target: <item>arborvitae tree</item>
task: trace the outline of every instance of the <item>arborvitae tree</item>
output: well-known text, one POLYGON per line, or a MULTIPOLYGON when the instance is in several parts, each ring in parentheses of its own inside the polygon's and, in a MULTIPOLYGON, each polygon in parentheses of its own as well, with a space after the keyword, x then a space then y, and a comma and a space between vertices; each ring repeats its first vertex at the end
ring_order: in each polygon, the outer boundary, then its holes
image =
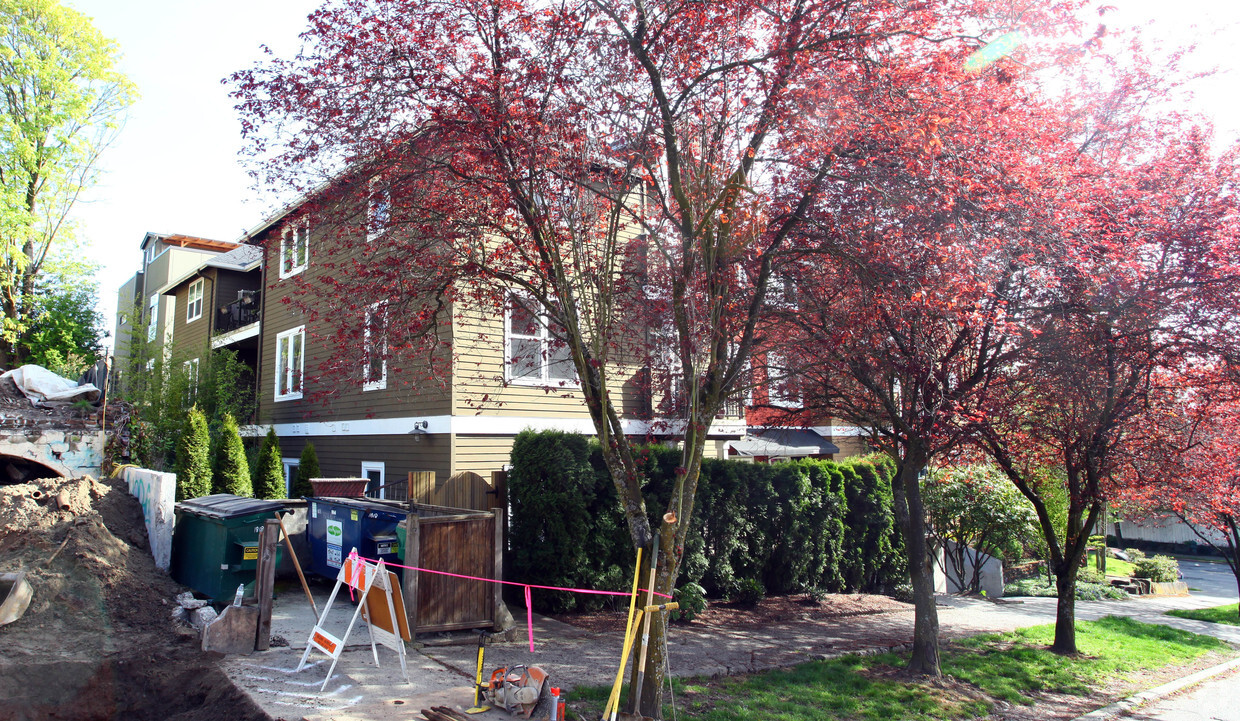
POLYGON ((257 498, 272 499, 285 498, 285 492, 280 445, 273 426, 268 431, 262 443, 258 456, 254 491, 257 498))
POLYGON ((295 483, 293 489, 292 496, 296 498, 313 495, 313 488, 309 481, 313 478, 318 478, 322 477, 313 443, 308 442, 301 454, 295 483))
POLYGON ((175 472, 177 476, 176 499, 179 501, 208 495, 212 490, 212 476, 210 462, 210 439, 205 415, 195 406, 189 409, 182 433, 177 443, 175 472))
POLYGON ((234 416, 225 413, 216 450, 215 477, 215 488, 217 493, 226 493, 249 497, 253 496, 253 489, 243 443, 234 416))

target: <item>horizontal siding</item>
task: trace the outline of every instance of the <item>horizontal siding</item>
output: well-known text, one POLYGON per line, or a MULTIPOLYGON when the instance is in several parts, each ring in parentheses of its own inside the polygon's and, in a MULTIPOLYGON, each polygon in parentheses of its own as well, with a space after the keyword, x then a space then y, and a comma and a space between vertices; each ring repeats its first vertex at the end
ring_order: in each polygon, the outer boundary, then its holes
POLYGON ((385 481, 389 483, 406 478, 408 473, 414 471, 434 471, 439 482, 447 479, 450 474, 451 441, 449 435, 424 435, 416 442, 407 436, 305 436, 282 438, 280 442, 282 457, 299 457, 307 442, 313 442, 323 477, 359 477, 362 462, 381 462, 385 464, 385 481))
MULTIPOLYGON (((211 315, 209 311, 211 306, 210 295, 214 283, 208 278, 204 282, 203 316, 193 321, 187 321, 189 287, 197 276, 175 286, 172 294, 175 298, 174 313, 172 318, 173 330, 172 362, 176 364, 195 358, 205 358, 209 345, 211 315)), ((160 303, 168 299, 166 295, 160 303)))
POLYGON ((860 436, 838 436, 829 440, 840 448, 840 453, 834 456, 838 460, 858 456, 866 455, 870 453, 870 449, 865 438, 860 436))
MULTIPOLYGON (((504 319, 502 313, 486 312, 473 308, 459 311, 454 317, 454 336, 457 340, 454 368, 454 413, 459 415, 474 414, 480 410, 488 415, 589 418, 580 390, 556 385, 546 387, 504 382, 504 319)), ((637 367, 615 365, 610 369, 609 382, 614 398, 619 398, 621 415, 628 417, 639 417, 644 407, 642 375, 637 367)))
POLYGON ((327 373, 322 366, 331 356, 330 344, 332 335, 330 299, 321 294, 319 302, 311 301, 318 318, 307 321, 307 314, 290 301, 296 288, 306 282, 311 287, 325 275, 323 260, 329 256, 336 230, 312 223, 307 269, 287 280, 279 277, 279 252, 283 225, 274 227, 259 239, 265 244, 266 287, 263 296, 261 367, 259 383, 260 420, 265 423, 282 423, 315 420, 385 418, 448 414, 451 407, 447 380, 430 379, 424 362, 389 359, 386 389, 362 391, 362 366, 363 350, 358 342, 356 365, 341 373, 327 373), (276 340, 279 333, 303 324, 307 326, 304 396, 301 400, 275 402, 276 340), (327 393, 326 401, 315 401, 312 396, 327 393))
POLYGON ((454 474, 466 471, 477 473, 489 480, 491 472, 502 470, 509 463, 514 436, 490 436, 456 435, 454 445, 452 470, 454 474))

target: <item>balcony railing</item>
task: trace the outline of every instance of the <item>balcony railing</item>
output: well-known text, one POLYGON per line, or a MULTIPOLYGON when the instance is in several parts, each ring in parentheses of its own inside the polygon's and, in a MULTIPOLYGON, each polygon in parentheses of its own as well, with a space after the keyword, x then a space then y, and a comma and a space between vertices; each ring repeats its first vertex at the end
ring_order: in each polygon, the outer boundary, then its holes
POLYGON ((259 320, 259 314, 261 291, 242 291, 239 300, 219 308, 215 328, 216 333, 226 333, 251 324, 259 320))

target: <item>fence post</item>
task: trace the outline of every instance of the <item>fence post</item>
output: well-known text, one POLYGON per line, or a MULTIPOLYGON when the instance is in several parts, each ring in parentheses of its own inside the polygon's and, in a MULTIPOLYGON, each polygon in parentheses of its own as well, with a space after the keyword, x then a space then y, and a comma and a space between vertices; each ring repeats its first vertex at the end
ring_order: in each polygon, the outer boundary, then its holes
POLYGON ((267 650, 270 646, 271 624, 274 582, 276 566, 276 546, 280 530, 280 521, 276 519, 267 519, 260 534, 259 545, 259 556, 256 571, 255 595, 258 603, 259 613, 255 649, 261 651, 267 650))
MULTIPOLYGON (((503 528, 505 517, 505 511, 501 508, 492 509, 494 528, 493 563, 493 579, 499 581, 504 580, 503 564, 504 538, 503 528)), ((492 612, 493 630, 498 631, 503 630, 504 621, 501 617, 501 611, 503 607, 503 584, 492 583, 492 600, 493 608, 492 612)))
MULTIPOLYGON (((411 636, 416 636, 418 615, 418 572, 407 567, 402 574, 402 592, 407 621, 411 636)), ((420 522, 416 511, 411 508, 406 521, 406 543, 403 552, 403 565, 413 567, 419 567, 420 557, 420 522)))

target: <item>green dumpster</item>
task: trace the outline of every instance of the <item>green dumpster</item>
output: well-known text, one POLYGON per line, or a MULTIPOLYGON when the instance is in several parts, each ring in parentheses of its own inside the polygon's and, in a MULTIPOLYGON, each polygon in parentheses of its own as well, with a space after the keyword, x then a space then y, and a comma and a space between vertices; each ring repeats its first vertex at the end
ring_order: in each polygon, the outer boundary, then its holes
MULTIPOLYGON (((174 532, 170 572, 173 579, 219 603, 232 600, 239 584, 246 585, 246 595, 252 595, 257 565, 259 537, 265 521, 284 509, 283 502, 249 498, 226 494, 217 494, 176 503, 177 520, 174 532)), ((277 563, 283 550, 277 544, 277 563)))

